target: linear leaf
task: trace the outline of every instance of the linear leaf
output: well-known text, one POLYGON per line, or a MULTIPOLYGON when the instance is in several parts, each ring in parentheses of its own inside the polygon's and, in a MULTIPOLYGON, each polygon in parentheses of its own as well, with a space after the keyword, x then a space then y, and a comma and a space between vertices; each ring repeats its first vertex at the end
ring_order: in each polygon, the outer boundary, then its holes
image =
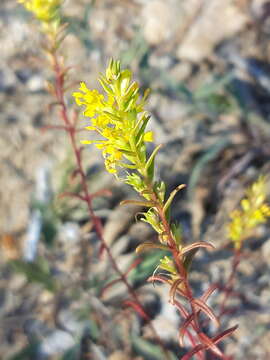
POLYGON ((131 300, 127 300, 123 302, 126 306, 130 306, 131 307, 143 318, 148 321, 150 320, 149 316, 148 315, 141 306, 141 305, 131 300))
POLYGON ((119 148, 120 151, 125 155, 135 157, 136 156, 135 152, 132 151, 119 148))
MULTIPOLYGON (((238 325, 235 326, 230 328, 224 331, 220 334, 211 339, 214 344, 220 343, 219 342, 221 341, 226 337, 230 335, 237 329, 238 325)), ((206 346, 201 344, 196 346, 193 349, 183 356, 181 360, 189 360, 193 357, 192 356, 196 354, 200 351, 206 348, 206 346)), ((223 355, 220 357, 224 359, 224 355, 223 355)))
POLYGON ((131 204, 140 206, 145 207, 152 207, 156 205, 155 202, 148 201, 132 200, 125 200, 120 202, 120 205, 124 205, 131 204))
POLYGON ((169 279, 166 278, 159 275, 154 275, 156 276, 152 276, 146 281, 150 282, 159 281, 163 283, 171 285, 170 284, 170 283, 169 279))
POLYGON ((204 349, 204 346, 202 345, 198 345, 193 348, 193 349, 183 356, 181 360, 190 360, 193 356, 194 355, 198 353, 200 351, 204 349))
POLYGON ((200 310, 204 313, 213 321, 217 328, 220 324, 218 319, 215 314, 214 314, 212 310, 203 300, 199 299, 194 299, 193 302, 194 305, 200 310))
POLYGON ((181 328, 179 332, 179 342, 181 347, 184 347, 184 337, 187 330, 187 329, 192 322, 194 318, 194 314, 190 314, 186 319, 181 327, 181 328))
POLYGON ((156 243, 148 242, 146 242, 140 245, 136 248, 136 253, 138 253, 149 250, 156 249, 168 250, 168 247, 164 245, 156 243))
POLYGON ((105 91, 110 94, 113 94, 113 92, 109 85, 107 83, 106 78, 105 80, 103 76, 98 79, 98 80, 102 86, 105 91))
POLYGON ((136 143, 138 143, 143 136, 143 134, 147 125, 147 123, 148 123, 150 119, 150 115, 146 115, 146 113, 144 113, 139 121, 140 123, 142 120, 142 124, 141 127, 138 132, 136 136, 136 143))
POLYGON ((224 331, 218 335, 213 338, 213 340, 216 344, 217 343, 221 341, 226 337, 231 335, 238 327, 238 325, 236 325, 224 331))
POLYGON ((181 253, 182 255, 196 248, 202 248, 200 247, 210 249, 212 249, 210 250, 215 249, 214 245, 211 244, 206 242, 198 242, 194 243, 190 245, 184 247, 181 251, 181 253))
POLYGON ((175 296, 179 285, 181 284, 183 280, 182 279, 178 279, 174 281, 172 285, 169 293, 169 297, 172 304, 174 304, 175 300, 175 296))
POLYGON ((204 293, 201 297, 201 300, 205 302, 206 302, 211 295, 218 287, 218 286, 213 284, 213 285, 210 286, 204 293))
POLYGON ((207 335, 203 333, 199 333, 198 336, 201 342, 208 348, 216 355, 220 357, 223 357, 223 353, 221 351, 215 344, 207 335))
POLYGON ((166 212, 167 210, 171 204, 176 194, 181 190, 187 186, 185 184, 181 184, 175 188, 171 193, 168 199, 165 204, 163 209, 166 214, 166 212))
POLYGON ((183 265, 184 265, 185 270, 188 271, 192 263, 194 257, 199 249, 200 248, 196 248, 190 251, 190 252, 186 254, 183 265))
POLYGON ((151 179, 153 179, 154 173, 154 168, 155 158, 158 152, 162 146, 162 144, 160 144, 154 149, 152 153, 148 159, 145 167, 147 172, 151 179))

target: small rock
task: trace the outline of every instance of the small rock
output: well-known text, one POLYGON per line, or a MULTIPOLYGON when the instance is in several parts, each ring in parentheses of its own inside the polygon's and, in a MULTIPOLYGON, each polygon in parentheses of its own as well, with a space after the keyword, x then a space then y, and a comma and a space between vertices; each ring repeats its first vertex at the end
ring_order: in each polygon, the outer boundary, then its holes
POLYGON ((39 349, 42 356, 51 356, 56 355, 65 351, 74 346, 76 343, 75 339, 67 332, 65 332, 61 330, 57 330, 47 337, 45 337, 39 349))
POLYGON ((91 345, 91 350, 93 357, 94 360, 106 360, 106 356, 105 356, 101 347, 94 344, 91 345))
POLYGON ((262 256, 264 259, 266 263, 270 267, 269 259, 270 257, 270 238, 266 240, 262 246, 262 256))
POLYGON ((22 274, 18 273, 13 276, 12 279, 9 284, 9 289, 12 290, 16 291, 20 290, 25 284, 26 286, 27 280, 24 274, 22 274))
POLYGON ((165 70, 169 68, 172 64, 172 57, 168 55, 164 56, 158 56, 158 55, 154 53, 150 55, 149 60, 149 65, 153 66, 151 67, 156 67, 160 69, 165 70))
POLYGON ((24 84, 26 84, 30 79, 32 75, 33 77, 33 73, 32 69, 28 68, 23 68, 15 71, 16 76, 21 83, 24 84))
POLYGON ((238 266, 237 270, 241 275, 245 277, 249 277, 253 275, 254 275, 255 270, 254 266, 254 262, 250 261, 248 260, 250 259, 245 259, 245 261, 240 261, 239 265, 238 266))
POLYGON ((117 351, 115 352, 109 356, 108 360, 127 360, 127 354, 123 353, 125 352, 119 351, 117 351))
POLYGON ((27 83, 27 88, 28 86, 29 91, 33 93, 43 91, 44 89, 44 81, 43 77, 37 74, 35 74, 29 79, 27 83))
POLYGON ((270 4, 270 1, 268 0, 253 0, 251 3, 251 10, 255 16, 258 20, 262 20, 266 18, 267 14, 266 12, 270 4))
POLYGON ((178 25, 180 9, 179 2, 174 0, 168 0, 166 1, 160 0, 147 1, 142 12, 144 35, 147 42, 151 45, 157 45, 172 38, 172 37, 177 29, 178 25))
POLYGON ((176 83, 177 82, 182 82, 187 79, 190 75, 192 71, 192 66, 190 63, 186 62, 181 62, 177 64, 170 70, 170 75, 176 83))
MULTIPOLYGON (((152 94, 150 103, 151 109, 155 110, 158 106, 159 111, 158 113, 159 119, 166 133, 170 134, 170 135, 174 136, 178 135, 180 130, 182 127, 182 120, 187 114, 188 110, 186 106, 178 101, 169 100, 166 98, 157 94, 152 94)), ((157 133, 158 139, 155 139, 156 142, 164 142, 164 141, 168 142, 168 138, 162 138, 162 133, 160 137, 159 132, 157 133)), ((155 134, 156 137, 156 131, 154 126, 155 134)), ((151 129, 151 123, 149 127, 151 129)))
POLYGON ((66 310, 62 310, 59 315, 59 320, 60 322, 65 328, 66 329, 73 333, 80 334, 82 334, 83 331, 85 326, 86 326, 87 319, 84 320, 86 321, 79 321, 77 317, 68 309, 66 310))
POLYGON ((124 295, 125 297, 127 293, 127 289, 126 286, 123 282, 119 282, 107 288, 103 293, 101 299, 104 302, 109 302, 110 304, 114 302, 117 303, 119 303, 120 299, 123 299, 124 295))
POLYGON ((155 231, 152 229, 150 225, 145 223, 141 221, 138 221, 131 225, 129 232, 129 236, 135 240, 132 242, 135 242, 139 244, 148 240, 148 241, 156 235, 155 231))
POLYGON ((12 72, 9 68, 5 68, 0 70, 0 92, 12 93, 15 89, 17 80, 15 75, 13 71, 12 72))
POLYGON ((59 241, 67 246, 67 247, 74 246, 74 244, 78 243, 80 238, 80 229, 78 225, 78 224, 72 222, 68 222, 64 224, 63 224, 59 230, 59 241))
POLYGON ((241 31, 247 23, 248 19, 246 15, 239 10, 232 0, 227 1, 213 0, 210 2, 206 2, 199 14, 192 22, 189 27, 189 29, 177 51, 178 58, 185 59, 195 62, 199 62, 211 54, 215 46, 225 39, 234 35, 241 31))
POLYGON ((47 290, 43 290, 39 297, 39 301, 44 304, 48 303, 53 301, 54 297, 54 294, 51 292, 47 290))
MULTIPOLYGON (((179 327, 180 318, 175 307, 169 302, 169 298, 168 289, 164 286, 156 286, 155 288, 157 293, 160 295, 162 307, 160 312, 152 322, 152 324, 160 338, 163 340, 170 340, 175 339, 176 329, 180 328, 179 327)), ((145 326, 144 331, 144 335, 149 338, 152 338, 153 334, 151 330, 148 326, 145 326)))
POLYGON ((127 235, 123 235, 113 243, 111 247, 111 251, 114 257, 116 258, 125 252, 128 248, 130 240, 130 237, 127 235))

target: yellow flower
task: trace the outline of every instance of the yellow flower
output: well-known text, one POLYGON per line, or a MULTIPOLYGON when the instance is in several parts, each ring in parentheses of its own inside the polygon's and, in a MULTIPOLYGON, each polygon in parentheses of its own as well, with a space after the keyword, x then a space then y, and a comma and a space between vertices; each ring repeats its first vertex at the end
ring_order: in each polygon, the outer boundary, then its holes
POLYGON ((62 0, 18 0, 19 3, 23 4, 26 9, 34 14, 36 18, 43 22, 49 22, 55 19, 57 16, 58 9, 62 2, 62 0))
POLYGON ((85 105, 85 108, 84 115, 88 117, 92 117, 95 116, 99 109, 103 107, 103 105, 102 101, 105 97, 96 90, 89 90, 84 82, 81 82, 79 90, 81 91, 79 92, 74 92, 73 95, 77 104, 77 105, 82 106, 80 105, 85 105))
POLYGON ((270 208, 266 202, 265 177, 261 177, 246 191, 246 198, 241 201, 241 209, 233 211, 230 216, 232 220, 228 227, 229 234, 229 238, 233 241, 236 249, 240 249, 242 245, 244 239, 251 235, 251 230, 260 224, 266 222, 268 217, 270 217, 270 208))
MULTIPOLYGON (((146 160, 145 142, 153 142, 153 135, 152 131, 144 132, 149 118, 145 111, 142 115, 138 115, 144 111, 144 104, 146 96, 139 102, 139 89, 137 83, 132 82, 132 76, 130 70, 121 70, 120 63, 112 60, 110 63, 105 75, 100 77, 100 82, 106 94, 106 97, 97 91, 88 89, 84 81, 80 85, 79 91, 72 93, 78 106, 84 106, 84 115, 91 118, 91 125, 86 127, 87 130, 96 131, 104 139, 95 141, 97 148, 101 149, 105 160, 105 166, 108 171, 112 173, 117 173, 117 167, 135 169, 146 160)), ((83 141, 84 144, 93 142, 83 141)))

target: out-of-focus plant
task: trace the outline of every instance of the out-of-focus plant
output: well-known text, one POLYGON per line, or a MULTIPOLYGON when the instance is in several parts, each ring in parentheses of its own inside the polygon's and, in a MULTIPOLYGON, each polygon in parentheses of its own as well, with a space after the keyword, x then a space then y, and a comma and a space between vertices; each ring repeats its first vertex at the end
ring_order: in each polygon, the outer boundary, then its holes
POLYGON ((229 233, 229 237, 232 241, 236 250, 240 250, 243 245, 243 241, 251 235, 254 228, 259 225, 266 222, 267 218, 270 217, 270 208, 266 201, 266 181, 264 177, 260 177, 257 181, 253 183, 251 187, 246 191, 246 196, 241 202, 241 208, 233 211, 230 216, 232 220, 231 221, 228 227, 229 233))
POLYGON ((230 276, 229 276, 223 289, 224 293, 224 298, 220 305, 219 314, 220 319, 226 312, 226 305, 233 291, 235 278, 237 274, 237 270, 241 260, 243 251, 243 245, 245 240, 252 236, 253 230, 259 225, 265 223, 270 216, 270 207, 266 201, 266 179, 264 176, 260 176, 246 191, 245 197, 241 201, 240 208, 233 211, 230 213, 231 220, 228 226, 228 236, 233 244, 233 256, 230 276))
POLYGON ((43 25, 48 24, 49 27, 53 21, 57 21, 57 23, 60 19, 59 13, 58 11, 60 6, 62 2, 62 0, 18 0, 19 3, 23 4, 28 11, 32 12, 37 19, 40 20, 43 25))

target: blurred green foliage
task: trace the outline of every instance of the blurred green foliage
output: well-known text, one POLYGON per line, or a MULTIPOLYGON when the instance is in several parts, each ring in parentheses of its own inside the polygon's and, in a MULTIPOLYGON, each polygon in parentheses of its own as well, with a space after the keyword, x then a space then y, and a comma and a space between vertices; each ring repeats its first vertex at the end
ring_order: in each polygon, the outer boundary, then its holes
POLYGON ((11 265, 14 271, 24 274, 29 282, 32 282, 42 284, 48 291, 55 292, 57 289, 57 284, 52 275, 48 261, 41 257, 39 257, 33 262, 27 262, 20 260, 15 260, 11 261, 11 265))

